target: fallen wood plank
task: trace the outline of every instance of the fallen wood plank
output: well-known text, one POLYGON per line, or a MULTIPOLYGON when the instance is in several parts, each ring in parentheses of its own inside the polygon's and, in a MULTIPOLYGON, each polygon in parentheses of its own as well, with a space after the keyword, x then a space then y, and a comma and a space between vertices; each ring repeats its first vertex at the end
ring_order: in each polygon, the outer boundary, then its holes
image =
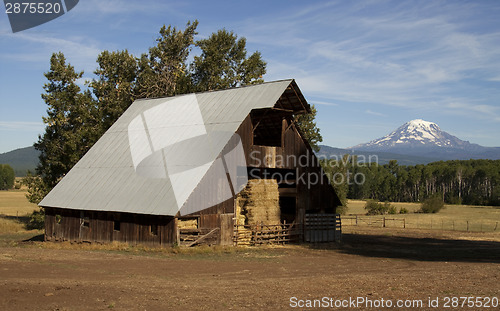
POLYGON ((187 247, 190 247, 206 239, 210 236, 215 232, 219 230, 219 228, 214 228, 208 233, 202 236, 193 242, 187 245, 187 247))

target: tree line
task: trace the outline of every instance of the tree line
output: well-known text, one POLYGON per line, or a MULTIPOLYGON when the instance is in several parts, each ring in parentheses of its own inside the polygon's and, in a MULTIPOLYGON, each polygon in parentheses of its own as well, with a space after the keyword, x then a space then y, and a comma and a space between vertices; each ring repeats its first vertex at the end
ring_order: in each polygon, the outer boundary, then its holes
MULTIPOLYGON (((85 72, 77 70, 67 62, 63 52, 54 53, 50 58, 50 70, 44 74, 48 81, 44 86, 42 97, 47 105, 47 116, 42 118, 45 125, 45 131, 34 145, 41 153, 35 176, 29 174, 25 179, 28 189, 28 199, 34 203, 38 203, 80 159, 132 103, 135 99, 165 97, 195 92, 218 90, 264 82, 263 76, 266 72, 266 63, 258 51, 248 55, 246 47, 246 39, 224 29, 218 30, 205 39, 195 40, 197 21, 187 23, 184 29, 164 25, 160 30, 155 45, 137 58, 126 50, 118 51, 102 51, 97 58, 97 68, 94 72, 95 78, 88 82, 83 89, 78 85, 85 72), (192 55, 193 48, 197 49, 196 55, 192 55)), ((314 121, 315 109, 311 116, 297 117, 297 122, 304 126, 306 139, 310 137, 312 145, 317 148, 317 142, 322 140, 314 121)))
POLYGON ((397 161, 393 160, 387 164, 381 165, 374 163, 361 163, 354 157, 347 155, 341 160, 331 160, 323 162, 325 169, 342 198, 359 199, 373 199, 381 201, 402 202, 421 202, 432 197, 439 197, 448 204, 491 205, 500 206, 500 160, 462 160, 442 161, 411 166, 398 165, 397 161))

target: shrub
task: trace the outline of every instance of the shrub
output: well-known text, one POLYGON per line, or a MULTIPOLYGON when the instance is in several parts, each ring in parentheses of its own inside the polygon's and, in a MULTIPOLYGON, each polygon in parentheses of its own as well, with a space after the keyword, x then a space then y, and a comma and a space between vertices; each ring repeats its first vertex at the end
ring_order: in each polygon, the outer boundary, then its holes
POLYGON ((11 189, 14 185, 15 177, 15 173, 13 169, 10 165, 6 164, 0 164, 0 190, 6 190, 11 189))
POLYGON ((388 214, 397 214, 397 210, 395 206, 392 206, 386 202, 388 205, 388 214))
POLYGON ((40 230, 44 229, 44 222, 45 216, 44 211, 42 208, 38 211, 33 211, 33 212, 30 216, 29 222, 27 224, 27 229, 30 230, 36 229, 40 230))
POLYGON ((424 213, 436 213, 440 211, 444 206, 444 203, 442 199, 438 196, 434 196, 425 200, 422 204, 420 211, 424 213))
POLYGON ((402 207, 399 212, 399 214, 408 214, 408 212, 409 212, 406 208, 402 207))
POLYGON ((387 213, 391 206, 387 201, 383 204, 382 204, 376 200, 367 200, 365 207, 367 211, 367 215, 383 215, 387 213))

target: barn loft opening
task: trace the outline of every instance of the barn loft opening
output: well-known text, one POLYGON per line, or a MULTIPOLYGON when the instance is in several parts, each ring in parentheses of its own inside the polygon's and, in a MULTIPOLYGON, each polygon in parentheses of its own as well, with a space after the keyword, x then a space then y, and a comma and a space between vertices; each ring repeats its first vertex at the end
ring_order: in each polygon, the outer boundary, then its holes
POLYGON ((264 109, 253 109, 250 115, 253 129, 253 144, 256 145, 282 147, 283 143, 283 129, 284 125, 283 122, 286 118, 290 118, 294 114, 292 110, 272 108, 268 108, 264 109))

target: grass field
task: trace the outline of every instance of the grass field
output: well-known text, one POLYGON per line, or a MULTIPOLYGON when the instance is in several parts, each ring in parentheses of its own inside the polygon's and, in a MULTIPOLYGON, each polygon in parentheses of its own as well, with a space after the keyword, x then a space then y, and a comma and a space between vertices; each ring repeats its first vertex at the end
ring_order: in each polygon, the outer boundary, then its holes
MULTIPOLYGON (((406 208, 409 212, 408 214, 403 214, 368 216, 358 216, 358 225, 383 226, 383 218, 386 217, 386 227, 401 227, 405 226, 408 229, 430 229, 479 232, 497 232, 500 236, 500 208, 487 206, 447 205, 439 213, 433 214, 414 213, 420 209, 420 204, 416 203, 396 203, 391 203, 398 211, 402 208, 406 208)), ((365 215, 365 201, 355 200, 349 200, 346 214, 343 218, 343 225, 355 225, 355 219, 348 215, 365 215)))
POLYGON ((25 198, 26 193, 26 189, 20 189, 18 190, 0 191, 0 215, 13 216, 24 216, 31 213, 38 208, 36 204, 31 203, 25 198))
POLYGON ((37 205, 29 202, 26 197, 26 189, 20 189, 18 190, 0 191, 0 233, 4 234, 11 233, 18 233, 25 234, 31 232, 26 230, 25 224, 27 220, 27 216, 31 214, 33 211, 38 209, 37 205))

